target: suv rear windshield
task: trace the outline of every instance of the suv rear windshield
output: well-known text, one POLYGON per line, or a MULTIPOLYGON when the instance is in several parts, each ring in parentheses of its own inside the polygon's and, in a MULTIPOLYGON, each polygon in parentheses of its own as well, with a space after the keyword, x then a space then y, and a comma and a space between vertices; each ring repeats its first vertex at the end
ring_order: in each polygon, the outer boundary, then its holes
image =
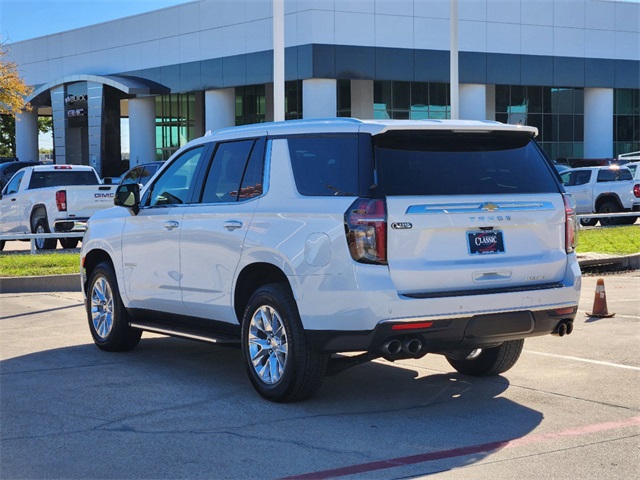
POLYGON ((378 175, 378 187, 384 195, 448 195, 557 193, 560 189, 545 158, 528 134, 500 133, 466 133, 407 131, 392 131, 373 137, 378 175))

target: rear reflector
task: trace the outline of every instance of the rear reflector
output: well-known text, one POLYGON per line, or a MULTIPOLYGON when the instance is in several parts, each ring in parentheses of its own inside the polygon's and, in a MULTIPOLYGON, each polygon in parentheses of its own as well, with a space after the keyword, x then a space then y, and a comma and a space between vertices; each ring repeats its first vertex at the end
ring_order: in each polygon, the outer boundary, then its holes
POLYGON ((393 325, 391 329, 394 330, 412 330, 425 329, 431 327, 433 324, 433 322, 424 322, 420 323, 409 323, 393 325))
POLYGON ((554 312, 554 316, 560 316, 569 315, 575 313, 577 309, 576 307, 566 307, 568 308, 556 309, 554 312))

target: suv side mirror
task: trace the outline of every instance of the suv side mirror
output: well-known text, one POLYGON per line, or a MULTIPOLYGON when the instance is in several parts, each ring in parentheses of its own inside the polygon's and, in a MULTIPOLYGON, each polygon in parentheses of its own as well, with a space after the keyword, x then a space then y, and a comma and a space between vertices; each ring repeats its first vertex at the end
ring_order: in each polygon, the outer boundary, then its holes
POLYGON ((114 198, 114 206, 120 206, 130 209, 136 216, 139 211, 140 203, 140 186, 136 183, 119 185, 116 190, 114 198))

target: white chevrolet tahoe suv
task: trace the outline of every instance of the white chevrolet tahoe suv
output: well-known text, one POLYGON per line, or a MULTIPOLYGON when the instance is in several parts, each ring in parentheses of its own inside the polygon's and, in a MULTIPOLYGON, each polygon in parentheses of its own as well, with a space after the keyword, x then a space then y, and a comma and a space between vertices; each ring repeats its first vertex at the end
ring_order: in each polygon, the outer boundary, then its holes
POLYGON ((536 128, 473 121, 369 121, 335 119, 294 121, 229 128, 190 142, 176 153, 141 191, 137 183, 117 187, 115 207, 92 216, 82 246, 82 273, 89 327, 97 347, 111 352, 136 347, 143 331, 240 346, 251 383, 264 398, 281 402, 306 399, 317 391, 325 375, 380 356, 391 361, 435 353, 444 355, 456 370, 467 375, 498 375, 516 363, 527 336, 571 333, 579 299, 581 275, 574 251, 577 228, 572 198, 565 193, 554 167, 535 142, 536 128))

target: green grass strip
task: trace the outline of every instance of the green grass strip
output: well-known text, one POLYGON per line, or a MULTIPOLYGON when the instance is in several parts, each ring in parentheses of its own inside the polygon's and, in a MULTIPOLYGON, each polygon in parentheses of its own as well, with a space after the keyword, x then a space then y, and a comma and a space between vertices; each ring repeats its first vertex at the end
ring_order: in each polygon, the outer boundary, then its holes
POLYGON ((640 226, 632 225, 633 226, 612 227, 593 229, 580 229, 577 252, 582 253, 591 252, 596 253, 618 255, 626 255, 640 253, 640 226))
POLYGON ((27 253, 25 254, 15 254, 11 255, 5 254, 0 255, 0 277, 36 276, 51 275, 70 274, 79 273, 80 269, 79 262, 79 254, 75 253, 53 253, 31 255, 27 253))

